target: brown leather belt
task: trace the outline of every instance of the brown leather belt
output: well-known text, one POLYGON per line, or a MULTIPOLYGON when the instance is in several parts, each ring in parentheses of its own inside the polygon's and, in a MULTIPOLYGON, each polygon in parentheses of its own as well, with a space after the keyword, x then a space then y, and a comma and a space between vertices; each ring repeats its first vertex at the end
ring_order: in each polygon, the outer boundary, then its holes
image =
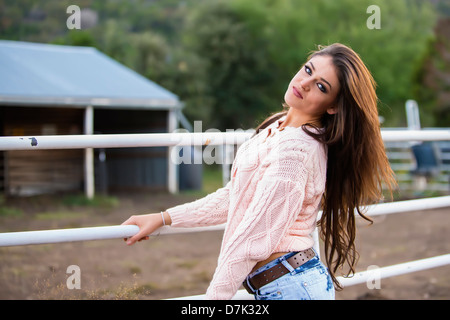
MULTIPOLYGON (((263 286, 277 279, 286 274, 291 272, 280 262, 280 263, 250 278, 246 279, 243 283, 244 288, 246 289, 248 293, 253 294, 263 286)), ((294 270, 304 264, 315 256, 314 250, 310 248, 299 252, 287 259, 286 260, 292 267, 294 270)))

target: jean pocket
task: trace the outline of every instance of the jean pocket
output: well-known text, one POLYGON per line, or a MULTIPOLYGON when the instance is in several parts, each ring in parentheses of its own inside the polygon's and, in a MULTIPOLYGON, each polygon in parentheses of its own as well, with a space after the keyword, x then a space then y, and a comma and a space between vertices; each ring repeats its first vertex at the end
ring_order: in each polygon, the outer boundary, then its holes
POLYGON ((317 266, 302 273, 297 274, 299 277, 300 282, 305 291, 308 292, 310 299, 317 300, 325 300, 334 299, 334 288, 331 282, 330 286, 330 277, 325 267, 321 266, 317 266))
POLYGON ((258 290, 257 291, 255 295, 255 299, 258 300, 283 300, 283 295, 276 281, 270 283, 265 285, 258 290))

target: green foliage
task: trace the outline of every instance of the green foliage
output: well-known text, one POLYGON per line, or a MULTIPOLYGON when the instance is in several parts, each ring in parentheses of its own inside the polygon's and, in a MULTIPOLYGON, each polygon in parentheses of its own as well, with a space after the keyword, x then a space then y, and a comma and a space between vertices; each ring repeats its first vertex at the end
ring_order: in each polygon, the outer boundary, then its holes
POLYGON ((275 83, 275 74, 272 62, 264 49, 269 45, 265 38, 253 36, 246 22, 233 10, 228 6, 220 2, 203 7, 198 11, 188 27, 189 34, 194 35, 189 43, 195 52, 204 59, 206 66, 205 79, 209 86, 208 94, 211 98, 212 112, 214 116, 210 120, 210 125, 221 130, 235 128, 241 128, 255 125, 254 119, 263 114, 267 115, 268 109, 274 105, 280 105, 281 100, 275 101, 271 96, 271 88, 275 83))
MULTIPOLYGON (((430 58, 430 45, 434 40, 433 30, 438 14, 442 17, 448 8, 444 1, 394 0, 193 0, 137 0, 133 1, 97 0, 81 0, 76 3, 82 9, 89 8, 97 13, 97 21, 90 29, 66 30, 66 8, 73 3, 68 0, 55 1, 35 0, 0 0, 0 38, 18 40, 94 46, 119 61, 177 94, 187 107, 183 110, 191 121, 204 120, 203 128, 213 127, 218 129, 252 127, 269 113, 280 109, 283 96, 291 77, 305 61, 309 52, 322 45, 340 42, 350 46, 361 55, 377 82, 381 114, 386 118, 386 124, 396 126, 405 124, 404 102, 408 99, 433 93, 434 88, 428 88, 432 93, 421 93, 420 88, 424 64, 430 58), (366 12, 370 4, 380 7, 381 29, 369 29, 366 23, 371 14, 366 12)), ((426 108, 432 111, 436 106, 436 100, 431 99, 426 108)))
POLYGON ((317 45, 325 45, 337 42, 343 43, 351 47, 360 54, 363 60, 369 68, 378 84, 378 95, 382 103, 381 109, 389 123, 398 124, 399 119, 392 119, 391 109, 403 109, 405 100, 410 99, 412 92, 412 79, 414 67, 426 50, 426 45, 432 35, 432 31, 435 21, 433 7, 427 2, 416 3, 406 0, 400 1, 378 0, 319 0, 312 2, 305 0, 287 0, 283 1, 259 0, 248 0, 244 1, 234 0, 233 5, 245 18, 254 29, 255 36, 261 35, 268 38, 270 57, 277 63, 284 85, 305 60, 309 52, 316 49, 317 45), (381 29, 368 29, 366 23, 370 15, 366 11, 370 5, 376 5, 380 7, 381 29))
POLYGON ((450 102, 448 98, 450 95, 450 57, 448 53, 450 50, 450 18, 443 18, 438 23, 435 29, 436 31, 435 38, 427 44, 427 50, 420 62, 416 64, 413 81, 413 98, 419 102, 420 110, 421 123, 428 126, 447 127, 450 125, 450 102))
POLYGON ((57 38, 51 42, 54 44, 67 45, 77 46, 81 46, 96 47, 97 45, 95 40, 91 33, 83 30, 70 30, 65 36, 57 38))

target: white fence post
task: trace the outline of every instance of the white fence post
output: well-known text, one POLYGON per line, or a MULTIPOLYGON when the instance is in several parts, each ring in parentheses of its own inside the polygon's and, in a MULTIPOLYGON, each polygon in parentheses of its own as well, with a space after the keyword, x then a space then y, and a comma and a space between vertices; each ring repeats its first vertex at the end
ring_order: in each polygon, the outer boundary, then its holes
MULTIPOLYGON (((95 192, 94 169, 94 155, 93 148, 85 148, 84 153, 84 172, 85 180, 84 178, 85 188, 85 194, 88 199, 93 199, 95 192)), ((93 135, 94 127, 94 111, 92 106, 87 106, 85 110, 84 121, 84 135, 93 135)))
MULTIPOLYGON (((172 161, 171 156, 174 148, 177 148, 177 146, 169 146, 167 156, 167 165, 168 169, 167 173, 168 185, 168 191, 173 194, 177 192, 179 188, 178 183, 178 166, 172 161)), ((168 126, 168 132, 171 133, 175 131, 178 127, 178 120, 177 115, 175 110, 170 110, 168 113, 168 120, 167 118, 168 126)))

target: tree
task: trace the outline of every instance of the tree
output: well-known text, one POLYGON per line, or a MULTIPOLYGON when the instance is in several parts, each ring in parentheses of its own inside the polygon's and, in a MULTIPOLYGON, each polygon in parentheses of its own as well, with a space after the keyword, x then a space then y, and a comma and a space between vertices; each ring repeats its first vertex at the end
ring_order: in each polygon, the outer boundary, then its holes
POLYGON ((245 21, 240 18, 234 10, 221 2, 206 5, 198 10, 193 17, 188 27, 187 44, 193 51, 205 61, 205 80, 209 87, 208 94, 211 98, 212 117, 210 120, 209 125, 222 130, 234 128, 247 128, 256 124, 254 120, 263 115, 266 116, 270 108, 282 106, 280 97, 273 99, 272 88, 276 79, 273 66, 266 50, 267 44, 264 38, 252 36, 245 21))
POLYGON ((432 5, 427 1, 399 0, 394 1, 386 0, 318 0, 314 1, 302 0, 285 0, 281 1, 267 0, 233 0, 231 4, 250 28, 253 37, 263 37, 270 46, 266 47, 270 58, 278 70, 280 78, 280 91, 285 87, 286 83, 305 60, 309 51, 315 49, 319 43, 325 45, 337 42, 341 42, 351 47, 360 54, 363 60, 368 66, 378 84, 377 92, 381 102, 380 110, 390 125, 400 125, 404 117, 404 102, 412 97, 414 67, 421 59, 426 50, 428 41, 433 35, 433 27, 436 19, 432 5), (370 15, 365 12, 370 5, 377 5, 381 12, 381 29, 369 29, 366 22, 370 15))
POLYGON ((429 126, 448 127, 450 124, 450 51, 450 17, 442 17, 436 26, 436 38, 428 43, 428 50, 423 56, 423 60, 418 64, 414 77, 414 98, 419 103, 421 123, 424 126, 429 126))

